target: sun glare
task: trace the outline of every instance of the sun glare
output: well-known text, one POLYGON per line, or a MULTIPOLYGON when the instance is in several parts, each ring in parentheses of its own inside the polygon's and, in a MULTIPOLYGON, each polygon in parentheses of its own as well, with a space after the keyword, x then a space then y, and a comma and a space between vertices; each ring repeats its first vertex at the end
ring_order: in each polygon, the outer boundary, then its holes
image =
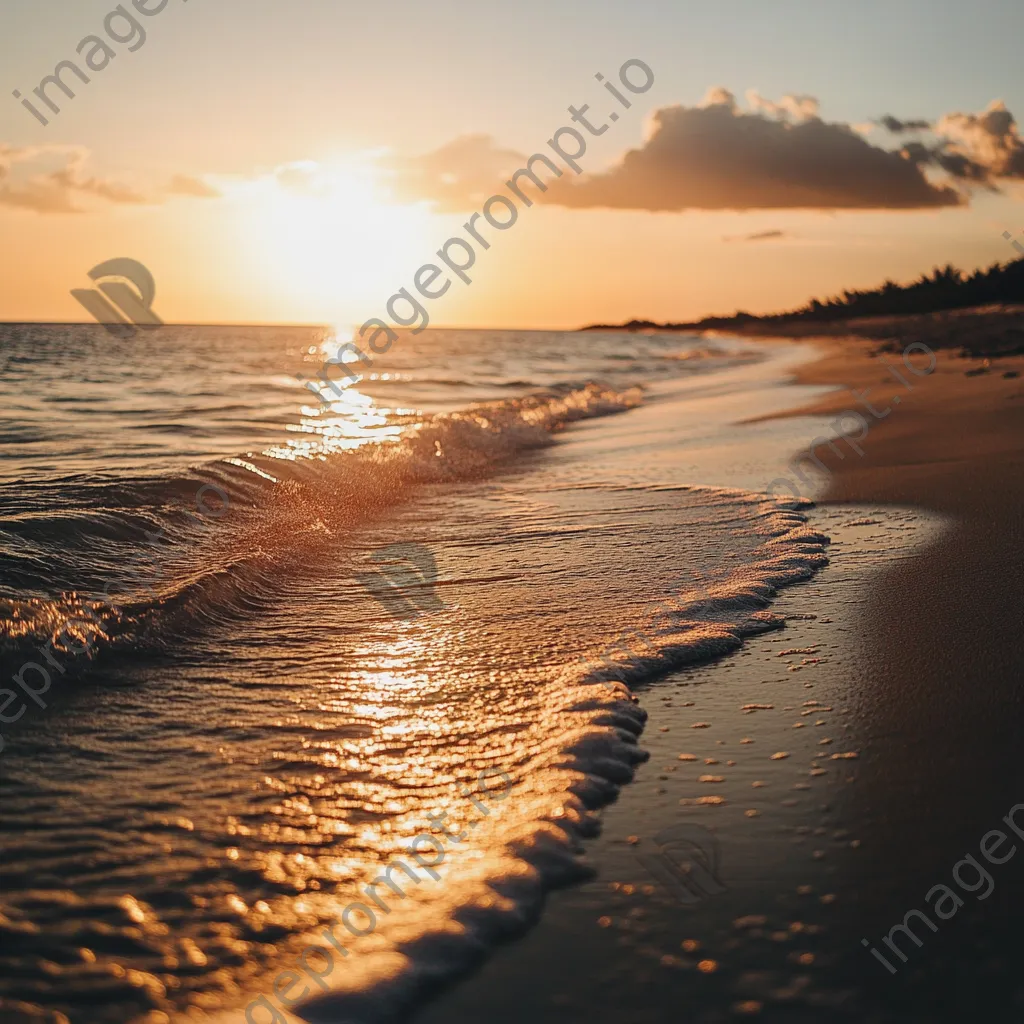
POLYGON ((431 215, 423 205, 389 205, 379 194, 370 167, 355 165, 333 166, 305 163, 288 166, 254 185, 247 198, 253 207, 250 224, 255 257, 264 265, 275 287, 309 308, 309 317, 350 322, 393 290, 429 256, 431 215))

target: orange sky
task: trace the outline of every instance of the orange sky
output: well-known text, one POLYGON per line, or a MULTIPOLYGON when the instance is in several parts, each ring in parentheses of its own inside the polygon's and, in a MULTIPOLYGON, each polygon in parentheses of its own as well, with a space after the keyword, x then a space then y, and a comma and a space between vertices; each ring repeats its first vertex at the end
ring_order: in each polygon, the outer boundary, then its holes
MULTIPOLYGON (((1022 24, 1021 14, 996 5, 984 28, 961 14, 920 52, 921 77, 911 86, 878 42, 876 73, 865 81, 859 48, 889 8, 871 1, 854 13, 831 3, 807 16, 799 38, 759 47, 770 23, 743 25, 690 5, 661 6, 610 26, 614 7, 598 4, 586 23, 547 16, 547 31, 482 47, 495 33, 489 16, 413 24, 425 13, 401 3, 413 33, 391 41, 386 73, 357 43, 387 26, 369 11, 342 26, 337 7, 316 0, 285 26, 279 7, 261 0, 229 10, 172 0, 160 13, 137 17, 145 43, 107 42, 116 56, 63 106, 44 127, 12 97, 0 111, 0 320, 82 320, 86 315, 69 290, 89 286, 88 269, 116 256, 145 263, 156 279, 155 311, 167 322, 359 323, 382 312, 389 296, 412 280, 490 192, 499 192, 520 156, 551 149, 547 141, 585 102, 608 128, 588 142, 580 179, 569 172, 552 190, 478 252, 470 286, 459 280, 429 306, 432 325, 563 327, 636 317, 682 320, 717 312, 780 310, 841 289, 907 279, 946 261, 970 268, 1015 256, 1002 231, 1020 232, 1024 158, 1011 111, 1024 108, 1023 82, 996 59, 1022 24), (617 84, 619 64, 638 53, 653 69, 654 83, 641 93, 618 88, 632 103, 628 109, 596 83, 596 70, 617 84), (983 33, 990 52, 953 71, 934 62, 968 33, 983 33), (788 151, 784 165, 764 164, 744 140, 752 128, 788 151), (925 135, 887 132, 876 120, 888 112, 930 123, 925 135), (941 155, 900 167, 894 151, 917 140, 941 155), (949 175, 950 155, 969 160, 988 188, 949 175), (690 41, 666 39, 663 20, 686 18, 690 41), (707 124, 723 134, 705 143, 707 124), (462 64, 445 56, 456 43, 462 64)), ((54 0, 63 20, 28 5, 0 12, 8 89, 26 94, 88 35, 102 32, 110 0, 54 0)), ((454 2, 439 9, 453 18, 470 8, 454 2)), ((522 14, 540 16, 547 8, 530 2, 522 14)))

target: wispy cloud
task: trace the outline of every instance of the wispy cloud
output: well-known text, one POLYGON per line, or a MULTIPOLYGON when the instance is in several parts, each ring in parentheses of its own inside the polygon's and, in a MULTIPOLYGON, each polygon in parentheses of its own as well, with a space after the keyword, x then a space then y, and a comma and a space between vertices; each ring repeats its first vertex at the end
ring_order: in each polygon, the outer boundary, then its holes
POLYGON ((958 155, 970 160, 975 166, 984 168, 989 178, 1024 179, 1024 142, 1014 117, 1002 101, 994 101, 982 114, 949 113, 940 119, 934 131, 943 139, 943 153, 958 155))
POLYGON ((891 115, 885 115, 876 122, 894 134, 920 132, 928 130, 932 127, 931 123, 925 120, 901 120, 896 118, 891 115))
POLYGON ((496 191, 496 185, 520 166, 525 157, 516 151, 499 147, 491 136, 484 134, 471 134, 456 138, 433 152, 414 157, 390 156, 383 158, 378 165, 391 175, 391 185, 397 198, 410 201, 431 200, 443 211, 454 212, 477 207, 496 191))
POLYGON ((39 213, 65 214, 83 212, 76 200, 83 197, 97 199, 116 204, 143 204, 152 201, 135 189, 121 182, 87 175, 84 170, 89 154, 82 146, 58 146, 12 147, 0 143, 0 204, 32 210, 39 213), (55 160, 60 164, 54 169, 21 174, 21 165, 46 164, 55 160))
POLYGON ((219 198, 224 194, 202 178, 179 174, 174 176, 166 190, 170 194, 186 196, 197 198, 219 198))
POLYGON ((741 242, 751 242, 775 240, 789 237, 788 233, 782 230, 774 229, 737 236, 724 236, 722 240, 726 242, 740 241, 741 242))

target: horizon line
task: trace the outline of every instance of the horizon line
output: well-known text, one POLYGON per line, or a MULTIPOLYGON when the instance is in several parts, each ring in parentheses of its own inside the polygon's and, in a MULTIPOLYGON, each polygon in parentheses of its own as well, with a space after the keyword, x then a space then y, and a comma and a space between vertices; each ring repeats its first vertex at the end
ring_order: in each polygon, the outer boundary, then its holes
MULTIPOLYGON (((215 321, 175 322, 165 321, 158 325, 146 325, 145 330, 155 330, 161 327, 214 327, 313 328, 329 328, 335 325, 319 321, 293 322, 232 321, 215 321)), ((432 325, 422 330, 427 332, 436 330, 485 331, 559 332, 566 333, 584 332, 590 329, 590 325, 585 325, 570 327, 519 327, 497 326, 480 327, 453 325, 432 325)), ((95 321, 31 320, 0 320, 0 327, 24 325, 41 326, 61 326, 102 327, 106 325, 95 321)), ((400 325, 393 325, 395 330, 405 332, 409 329, 400 325)), ((626 330, 627 320, 620 328, 626 330)), ((620 329, 617 324, 608 329, 620 329)))

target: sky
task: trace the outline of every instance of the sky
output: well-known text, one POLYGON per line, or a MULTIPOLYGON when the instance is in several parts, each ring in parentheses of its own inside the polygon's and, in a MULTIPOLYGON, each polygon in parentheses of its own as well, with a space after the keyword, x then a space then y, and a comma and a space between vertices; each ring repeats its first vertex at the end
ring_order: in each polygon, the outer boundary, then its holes
MULTIPOLYGON (((90 287, 89 269, 112 258, 134 258, 155 280, 154 311, 167 322, 358 323, 386 315, 388 299, 402 288, 415 297, 418 268, 438 265, 451 285, 424 305, 434 326, 566 327, 638 317, 680 321, 715 313, 776 311, 849 288, 907 279, 948 261, 968 269, 1016 256, 1002 232, 1024 235, 1024 147, 1014 117, 1024 116, 1024 3, 982 0, 970 6, 941 0, 731 2, 519 0, 516 4, 239 0, 60 0, 2 0, 0 30, 0 320, 82 320, 88 317, 70 290, 90 287), (523 201, 488 208, 516 221, 506 229, 479 221, 472 268, 459 274, 436 254, 450 237, 469 238, 463 226, 533 153, 545 152, 561 176, 540 168, 546 192, 526 181, 523 201), (586 148, 573 169, 548 143, 563 126, 577 131, 586 148), (57 112, 33 91, 64 60, 74 61, 89 83, 64 70, 73 100, 52 84, 44 92, 57 112), (592 134, 567 109, 587 104, 592 134)), ((571 154, 578 142, 563 132, 560 149, 571 154)), ((470 258, 457 245, 447 251, 454 261, 470 258)))

